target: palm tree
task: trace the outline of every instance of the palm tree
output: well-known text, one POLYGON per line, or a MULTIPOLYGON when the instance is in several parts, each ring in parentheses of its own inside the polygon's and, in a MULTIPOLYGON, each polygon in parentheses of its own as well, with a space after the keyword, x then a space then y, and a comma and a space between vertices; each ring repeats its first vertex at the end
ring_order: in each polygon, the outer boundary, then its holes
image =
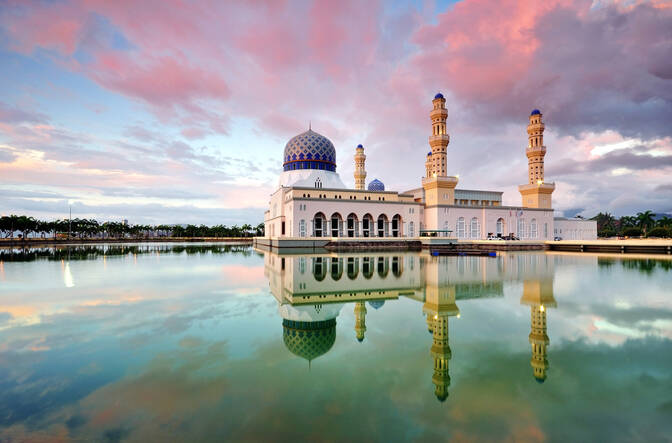
POLYGON ((663 227, 667 227, 672 226, 672 218, 668 217, 669 216, 663 215, 657 222, 658 226, 663 227))
POLYGON ((636 216, 637 224, 642 230, 646 237, 647 229, 655 224, 654 217, 657 215, 648 210, 644 212, 639 212, 636 216))

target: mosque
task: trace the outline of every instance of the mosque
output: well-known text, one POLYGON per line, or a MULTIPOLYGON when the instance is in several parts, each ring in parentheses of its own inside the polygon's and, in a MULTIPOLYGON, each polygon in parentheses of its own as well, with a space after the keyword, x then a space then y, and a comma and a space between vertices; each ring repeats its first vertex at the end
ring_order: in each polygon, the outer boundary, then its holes
POLYGON ((521 205, 513 207, 502 205, 502 191, 469 190, 457 188, 459 177, 447 175, 449 136, 446 125, 448 114, 445 97, 440 92, 434 97, 429 115, 431 123, 430 150, 425 157, 425 173, 420 187, 403 192, 388 191, 380 180, 374 179, 366 185, 366 156, 362 144, 356 147, 354 157, 354 190, 345 185, 337 172, 336 149, 330 140, 311 129, 290 139, 285 146, 283 157, 283 167, 277 190, 271 195, 269 209, 264 216, 265 238, 259 241, 315 239, 320 237, 379 238, 391 237, 414 238, 426 235, 449 235, 458 239, 482 240, 491 237, 514 236, 522 240, 541 241, 551 240, 559 234, 555 222, 563 224, 560 230, 572 235, 572 239, 595 239, 597 234, 595 221, 553 219, 552 196, 556 184, 544 181, 544 159, 546 152, 543 137, 545 127, 542 114, 537 108, 530 113, 527 131, 528 183, 519 186, 521 205))

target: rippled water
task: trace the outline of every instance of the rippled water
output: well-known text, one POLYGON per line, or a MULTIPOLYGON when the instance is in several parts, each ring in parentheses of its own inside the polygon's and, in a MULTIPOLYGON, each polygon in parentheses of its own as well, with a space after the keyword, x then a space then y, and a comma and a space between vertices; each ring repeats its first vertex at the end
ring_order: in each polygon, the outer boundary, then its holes
POLYGON ((649 259, 541 253, 513 253, 490 257, 430 257, 421 253, 382 253, 287 256, 258 253, 245 246, 151 244, 35 250, 0 250, 0 441, 52 439, 113 441, 332 440, 388 440, 653 441, 669 440, 672 433, 672 261, 649 259))

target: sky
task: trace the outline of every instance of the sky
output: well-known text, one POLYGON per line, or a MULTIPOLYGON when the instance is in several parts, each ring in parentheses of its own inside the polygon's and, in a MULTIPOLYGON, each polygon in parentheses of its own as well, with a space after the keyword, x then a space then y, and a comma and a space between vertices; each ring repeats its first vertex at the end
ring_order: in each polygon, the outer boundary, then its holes
POLYGON ((101 221, 128 219, 132 223, 258 224, 281 171, 283 146, 293 136, 311 127, 334 142, 337 152, 337 170, 346 184, 352 187, 355 145, 363 143, 367 157, 367 181, 378 177, 389 190, 403 191, 420 186, 430 131, 431 98, 439 91, 447 97, 449 144, 448 172, 459 176, 461 188, 504 191, 504 204, 520 205, 517 185, 527 183, 526 127, 531 109, 540 108, 546 124, 546 181, 555 181, 554 206, 559 214, 592 216, 602 210, 621 216, 648 209, 672 214, 672 2, 553 0, 533 3, 498 0, 424 2, 328 1, 177 1, 111 2, 102 0, 13 2, 0 3, 0 214, 26 214, 49 220, 67 216, 95 218, 101 221))

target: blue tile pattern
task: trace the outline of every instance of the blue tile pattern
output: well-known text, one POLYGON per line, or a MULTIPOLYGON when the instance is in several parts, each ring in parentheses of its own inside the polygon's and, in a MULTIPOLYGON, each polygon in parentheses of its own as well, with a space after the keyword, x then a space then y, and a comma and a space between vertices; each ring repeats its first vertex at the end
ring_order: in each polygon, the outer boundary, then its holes
POLYGON ((289 140, 285 147, 283 159, 284 159, 283 168, 286 171, 300 169, 318 169, 336 172, 336 152, 333 143, 325 137, 311 130, 305 132, 296 136, 289 140))
POLYGON ((372 180, 368 185, 368 190, 371 191, 385 191, 385 187, 383 183, 377 179, 372 180))

